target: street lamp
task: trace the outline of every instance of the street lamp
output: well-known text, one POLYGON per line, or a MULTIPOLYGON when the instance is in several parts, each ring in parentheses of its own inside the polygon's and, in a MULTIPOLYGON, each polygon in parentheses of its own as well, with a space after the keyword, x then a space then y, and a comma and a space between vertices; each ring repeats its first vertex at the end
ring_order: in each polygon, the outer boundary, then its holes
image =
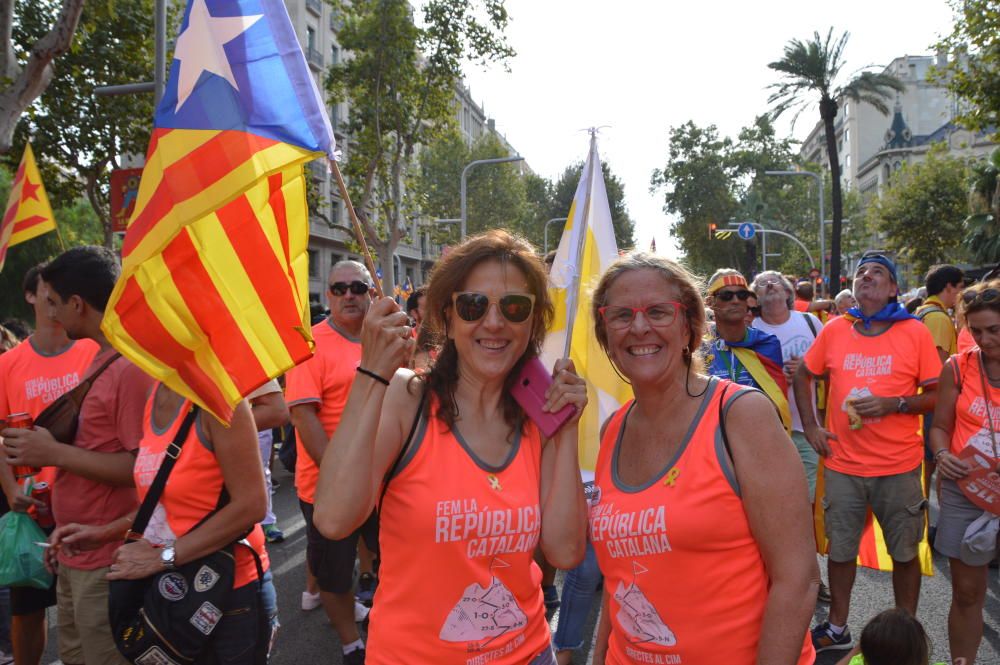
POLYGON ((517 156, 511 157, 497 158, 477 160, 471 162, 465 166, 461 174, 461 210, 460 217, 461 223, 460 236, 460 240, 464 241, 467 235, 467 175, 470 169, 481 164, 493 164, 520 161, 524 161, 524 157, 517 156))
MULTIPOLYGON (((819 230, 819 240, 820 268, 821 278, 825 279, 826 275, 825 262, 824 201, 824 182, 822 177, 817 173, 806 171, 776 170, 767 170, 764 175, 781 176, 805 176, 812 177, 816 181, 818 188, 819 230)), ((833 289, 834 285, 830 284, 828 288, 833 289)))
POLYGON ((564 218, 553 218, 547 221, 544 226, 544 253, 547 254, 548 252, 548 239, 549 225, 556 222, 566 222, 568 218, 562 217, 564 218))

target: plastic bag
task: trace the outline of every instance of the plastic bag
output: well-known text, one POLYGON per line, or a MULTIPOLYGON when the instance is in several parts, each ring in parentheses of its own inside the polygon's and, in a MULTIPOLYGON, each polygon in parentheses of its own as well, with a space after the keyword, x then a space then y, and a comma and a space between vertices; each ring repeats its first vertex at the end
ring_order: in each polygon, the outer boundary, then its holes
POLYGON ((36 543, 47 541, 47 537, 40 527, 25 513, 11 511, 0 517, 0 586, 28 586, 43 589, 50 588, 54 577, 45 569, 44 562, 45 550, 36 543))

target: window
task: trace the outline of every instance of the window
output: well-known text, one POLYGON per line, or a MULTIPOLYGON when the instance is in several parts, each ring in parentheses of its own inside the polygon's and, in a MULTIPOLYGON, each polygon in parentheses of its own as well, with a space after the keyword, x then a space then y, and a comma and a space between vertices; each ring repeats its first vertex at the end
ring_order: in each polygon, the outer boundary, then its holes
POLYGON ((339 55, 339 49, 337 45, 333 45, 331 48, 331 63, 330 61, 331 66, 335 66, 335 65, 339 64, 340 60, 339 55))
POLYGON ((310 26, 307 26, 307 49, 311 50, 315 50, 316 40, 316 32, 314 28, 310 26))
POLYGON ((308 250, 308 273, 309 277, 318 277, 318 252, 315 250, 308 250))

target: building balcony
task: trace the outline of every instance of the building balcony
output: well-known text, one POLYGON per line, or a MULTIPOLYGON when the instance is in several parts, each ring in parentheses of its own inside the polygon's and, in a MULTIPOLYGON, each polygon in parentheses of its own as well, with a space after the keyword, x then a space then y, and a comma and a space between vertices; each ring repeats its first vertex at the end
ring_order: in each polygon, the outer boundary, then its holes
POLYGON ((321 15, 321 0, 305 0, 306 9, 318 17, 321 15))
POLYGON ((308 163, 308 168, 313 179, 319 183, 325 182, 328 174, 327 169, 327 165, 323 159, 317 159, 308 163))
POLYGON ((318 70, 322 70, 324 63, 324 59, 322 54, 318 50, 313 47, 307 47, 306 52, 306 58, 309 65, 318 70))
POLYGON ((331 10, 329 17, 329 26, 332 31, 336 33, 342 29, 343 25, 343 21, 342 17, 339 12, 335 10, 331 10))

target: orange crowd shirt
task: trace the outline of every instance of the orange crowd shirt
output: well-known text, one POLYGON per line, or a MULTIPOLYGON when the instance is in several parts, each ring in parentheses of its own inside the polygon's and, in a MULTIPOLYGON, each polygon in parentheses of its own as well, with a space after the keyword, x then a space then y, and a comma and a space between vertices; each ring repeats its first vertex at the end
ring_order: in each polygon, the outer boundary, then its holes
POLYGON ((978 348, 972 335, 967 326, 963 326, 961 330, 958 332, 957 339, 957 352, 961 353, 973 348, 978 348))
MULTIPOLYGON (((421 423, 396 475, 390 480, 380 510, 380 579, 370 619, 367 661, 370 665, 405 663, 432 663, 442 665, 524 665, 549 648, 550 639, 541 590, 541 571, 532 558, 539 541, 542 516, 540 505, 541 436, 531 421, 512 440, 507 458, 496 467, 477 457, 461 435, 462 422, 450 431, 438 417, 421 423)), ((435 413, 437 402, 431 398, 431 413, 435 413)))
MULTIPOLYGON (((730 405, 744 389, 728 381, 713 379, 702 400, 691 429, 672 460, 642 486, 629 486, 619 477, 618 467, 628 415, 634 403, 628 403, 613 416, 603 436, 595 470, 595 482, 590 503, 589 531, 604 582, 611 625, 606 662, 610 665, 651 663, 751 665, 756 662, 770 581, 759 546, 752 533, 737 483, 723 447, 719 425, 720 401, 725 398, 730 405)), ((808 632, 804 630, 798 665, 810 665, 816 657, 808 632)))
POLYGON ((941 362, 933 338, 926 326, 916 319, 897 321, 881 334, 866 335, 858 330, 863 324, 842 317, 825 326, 804 358, 807 369, 816 376, 829 372, 827 421, 829 430, 838 437, 828 441, 832 453, 823 462, 828 468, 841 473, 863 477, 877 477, 908 472, 919 466, 923 458, 923 442, 918 414, 891 413, 882 417, 862 418, 861 429, 851 429, 848 413, 848 401, 869 396, 897 398, 917 394, 919 388, 936 384, 941 370, 941 362))
MULTIPOLYGON (((224 481, 219 463, 202 430, 200 415, 189 432, 165 488, 145 530, 144 538, 154 545, 163 545, 173 542, 190 531, 217 507, 224 481)), ((190 401, 185 400, 169 424, 163 429, 155 427, 152 417, 156 388, 147 401, 143 417, 143 434, 133 471, 138 500, 143 501, 160 468, 168 447, 175 437, 192 405, 190 401)), ((239 588, 257 579, 256 563, 252 554, 245 546, 237 545, 234 549, 236 564, 234 588, 239 588)), ((259 524, 255 524, 247 539, 260 557, 263 571, 269 566, 262 530, 259 524)))
MULTIPOLYGON (((61 396, 77 386, 99 350, 97 343, 87 339, 70 341, 64 349, 52 354, 43 353, 35 347, 32 336, 14 348, 0 356, 0 418, 5 418, 8 414, 27 412, 34 418, 61 396)), ((44 467, 41 474, 35 477, 35 482, 53 483, 55 475, 55 467, 44 467)))
POLYGON ((990 458, 996 457, 993 447, 993 434, 1000 434, 1000 389, 990 384, 988 379, 985 383, 989 394, 985 395, 983 391, 983 380, 979 348, 974 348, 950 357, 961 385, 956 400, 954 425, 950 448, 953 454, 958 455, 967 447, 971 446, 990 458))
MULTIPOLYGON (((362 356, 360 339, 351 336, 334 325, 329 318, 312 327, 312 332, 315 342, 315 355, 286 373, 285 399, 289 407, 307 404, 315 404, 320 422, 327 437, 331 438, 339 423, 362 356)), ((313 460, 302 442, 301 435, 297 433, 297 457, 295 475, 296 486, 299 498, 306 503, 313 503, 319 473, 318 460, 313 460)))

